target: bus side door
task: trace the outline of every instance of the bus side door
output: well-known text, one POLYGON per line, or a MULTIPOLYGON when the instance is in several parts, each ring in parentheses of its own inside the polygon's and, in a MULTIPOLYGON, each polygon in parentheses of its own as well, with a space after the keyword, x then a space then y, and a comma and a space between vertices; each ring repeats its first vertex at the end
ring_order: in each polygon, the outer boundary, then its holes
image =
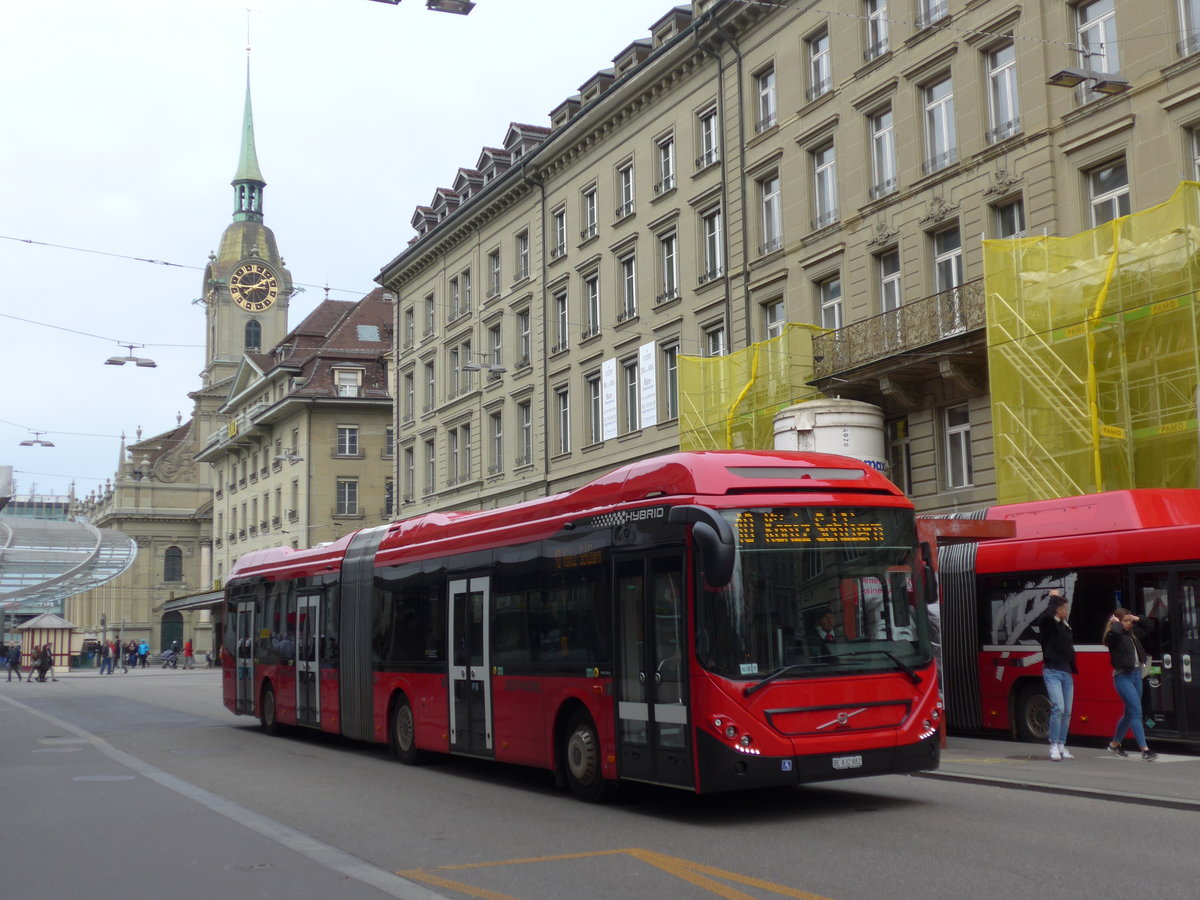
POLYGON ((320 726, 320 680, 319 675, 320 655, 318 643, 321 633, 321 605, 322 595, 319 590, 311 593, 302 593, 297 597, 296 630, 296 707, 298 725, 320 726))
POLYGON ((236 604, 235 617, 235 643, 236 685, 235 704, 237 713, 254 715, 253 648, 255 634, 254 619, 254 609, 255 605, 253 601, 241 601, 236 604))
POLYGON ((450 667, 449 715, 451 751, 473 756, 494 757, 492 710, 492 687, 490 667, 490 579, 485 576, 449 581, 448 626, 447 632, 450 667))
POLYGON ((687 675, 686 603, 683 555, 673 553, 653 556, 618 557, 615 563, 617 658, 618 773, 623 778, 687 787, 695 784, 687 704, 687 675))
POLYGON ((1156 634, 1147 639, 1147 650, 1161 672, 1145 680, 1145 711, 1160 730, 1191 739, 1200 738, 1200 568, 1190 567, 1170 570, 1134 571, 1133 611, 1136 615, 1157 620, 1156 634))

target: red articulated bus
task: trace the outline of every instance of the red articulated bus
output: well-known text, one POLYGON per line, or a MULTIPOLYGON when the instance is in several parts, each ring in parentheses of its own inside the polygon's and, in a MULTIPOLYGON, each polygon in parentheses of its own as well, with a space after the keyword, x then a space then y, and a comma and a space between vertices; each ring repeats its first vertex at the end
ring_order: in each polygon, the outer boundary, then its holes
POLYGON ((1048 609, 1048 592, 1059 588, 1072 603, 1069 622, 1075 637, 1078 669, 1070 731, 1073 735, 1109 739, 1124 709, 1112 685, 1112 670, 1102 636, 1105 622, 1115 608, 1125 607, 1158 625, 1145 641, 1152 662, 1143 684, 1143 709, 1148 737, 1200 742, 1200 673, 1192 668, 1200 665, 1200 489, 1138 489, 993 507, 972 515, 977 518, 1013 520, 1016 538, 944 547, 937 558, 942 591, 941 617, 947 720, 953 730, 1004 729, 1026 740, 1046 740, 1050 710, 1042 679, 1041 652, 1035 622, 1048 609))
POLYGON ((431 753, 485 758, 549 769, 581 799, 598 800, 621 779, 664 785, 700 793, 931 769, 938 765, 940 703, 926 612, 932 585, 928 548, 919 547, 912 503, 870 466, 847 457, 808 453, 719 451, 674 454, 630 464, 571 492, 491 511, 432 513, 359 532, 320 548, 262 550, 242 556, 228 578, 224 616, 223 702, 234 713, 258 716, 267 732, 291 724, 389 744, 396 758, 411 765, 431 753))

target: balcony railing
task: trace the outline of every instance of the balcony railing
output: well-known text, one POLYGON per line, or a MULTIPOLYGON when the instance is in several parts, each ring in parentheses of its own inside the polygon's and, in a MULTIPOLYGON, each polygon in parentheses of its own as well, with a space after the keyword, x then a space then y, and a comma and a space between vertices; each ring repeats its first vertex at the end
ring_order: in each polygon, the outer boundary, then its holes
POLYGON ((821 378, 924 347, 944 339, 983 328, 986 324, 983 280, 979 279, 908 303, 896 309, 851 324, 813 339, 814 377, 821 378))
POLYGON ((887 53, 890 49, 888 38, 884 37, 869 45, 863 54, 865 62, 870 62, 887 53))
POLYGON ((986 133, 986 139, 991 145, 1007 139, 1017 134, 1021 131, 1021 122, 1019 116, 1009 120, 998 124, 986 133))

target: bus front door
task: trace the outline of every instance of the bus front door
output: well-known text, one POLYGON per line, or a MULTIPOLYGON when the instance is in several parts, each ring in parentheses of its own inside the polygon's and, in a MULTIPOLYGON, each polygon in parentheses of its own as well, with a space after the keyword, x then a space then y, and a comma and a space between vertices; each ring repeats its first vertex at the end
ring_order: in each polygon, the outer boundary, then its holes
POLYGON ((1155 731, 1191 739, 1200 738, 1200 568, 1182 568, 1134 572, 1133 612, 1140 617, 1156 620, 1156 626, 1146 637, 1145 644, 1155 670, 1144 682, 1143 702, 1148 734, 1152 736, 1155 731))
POLYGON ((686 787, 695 785, 688 725, 687 686, 687 653, 683 556, 675 554, 619 559, 616 564, 618 664, 617 681, 618 721, 618 772, 622 778, 686 787))
POLYGON ((320 626, 321 596, 320 592, 297 597, 296 674, 297 695, 296 699, 297 723, 302 725, 320 726, 319 638, 322 632, 320 626))
POLYGON ((254 715, 253 653, 254 637, 254 602, 237 602, 235 614, 235 636, 236 692, 235 697, 236 713, 254 715))
POLYGON ((450 744, 452 752, 489 758, 494 757, 492 722, 489 619, 490 611, 490 583, 486 576, 450 581, 448 612, 448 657, 451 661, 449 698, 450 744))

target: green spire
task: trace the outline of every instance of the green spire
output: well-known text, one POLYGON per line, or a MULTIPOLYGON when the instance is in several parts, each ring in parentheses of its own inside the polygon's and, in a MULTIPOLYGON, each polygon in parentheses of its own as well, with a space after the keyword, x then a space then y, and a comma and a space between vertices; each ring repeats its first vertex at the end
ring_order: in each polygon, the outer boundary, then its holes
POLYGON ((265 182, 258 165, 254 135, 250 87, 249 59, 247 61, 246 91, 238 168, 232 183, 235 190, 235 204, 234 215, 235 221, 255 220, 262 221, 262 195, 265 182))

